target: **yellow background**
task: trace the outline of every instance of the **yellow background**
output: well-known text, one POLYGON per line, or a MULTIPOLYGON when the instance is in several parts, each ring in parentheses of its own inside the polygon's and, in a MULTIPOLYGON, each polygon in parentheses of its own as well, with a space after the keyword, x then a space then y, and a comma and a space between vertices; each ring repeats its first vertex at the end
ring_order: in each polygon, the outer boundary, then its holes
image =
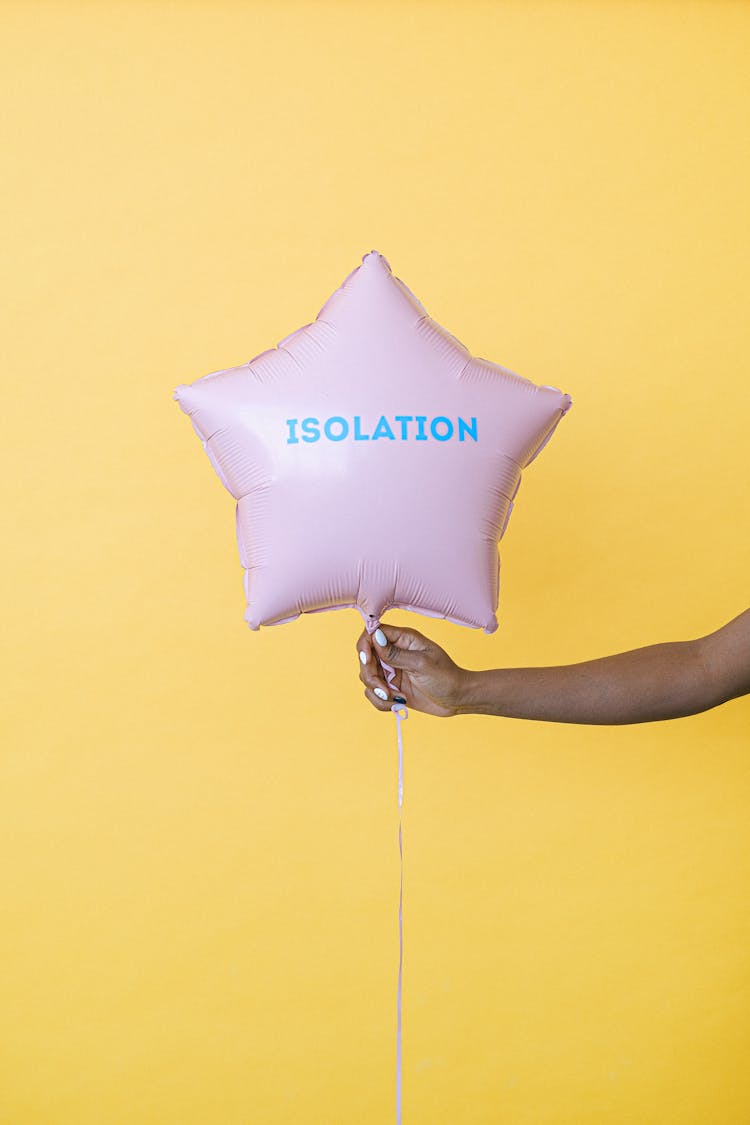
MULTIPOLYGON (((352 609, 251 632, 246 625, 233 505, 171 393, 177 384, 248 360, 309 320, 369 249, 378 249, 436 319, 476 354, 571 393, 574 407, 523 481, 503 545, 499 631, 492 636, 403 612, 387 619, 420 627, 469 668, 561 664, 713 631, 748 606, 748 385, 750 5, 737 3, 2 4, 3 395, 3 622, 0 925, 0 1121, 5 1125, 375 1124, 394 1120, 398 876, 395 723, 364 700, 355 649, 362 618, 352 609)), ((479 717, 440 721, 412 712, 405 735, 404 1125, 739 1125, 750 1120, 750 846, 749 697, 691 718, 618 728, 479 717)))

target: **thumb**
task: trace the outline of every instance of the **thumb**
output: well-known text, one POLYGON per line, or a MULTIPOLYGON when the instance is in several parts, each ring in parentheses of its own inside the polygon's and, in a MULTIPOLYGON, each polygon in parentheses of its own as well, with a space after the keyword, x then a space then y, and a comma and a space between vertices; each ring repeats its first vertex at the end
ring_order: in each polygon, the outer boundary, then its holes
POLYGON ((379 659, 395 668, 403 669, 407 671, 418 672, 423 669, 426 651, 429 645, 426 639, 420 636, 415 630, 381 625, 375 633, 373 651, 378 655, 379 659), (378 631, 386 638, 386 644, 381 646, 378 642, 378 631))

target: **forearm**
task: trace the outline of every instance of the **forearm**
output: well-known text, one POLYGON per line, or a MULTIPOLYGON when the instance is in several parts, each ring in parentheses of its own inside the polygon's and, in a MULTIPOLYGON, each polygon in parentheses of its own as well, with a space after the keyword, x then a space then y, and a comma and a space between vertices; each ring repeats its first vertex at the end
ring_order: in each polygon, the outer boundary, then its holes
POLYGON ((658 644, 576 664, 537 668, 513 668, 466 672, 465 684, 457 714, 483 714, 564 723, 620 725, 656 721, 686 716, 709 709, 719 702, 706 671, 700 639, 658 644))

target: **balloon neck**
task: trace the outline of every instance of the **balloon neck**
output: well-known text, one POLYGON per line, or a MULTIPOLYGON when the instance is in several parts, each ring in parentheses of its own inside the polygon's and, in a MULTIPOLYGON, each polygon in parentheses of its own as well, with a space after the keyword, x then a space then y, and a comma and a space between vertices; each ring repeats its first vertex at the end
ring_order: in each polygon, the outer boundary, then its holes
MULTIPOLYGON (((395 692, 398 690, 395 684, 395 669, 380 658, 377 645, 374 650, 385 675, 386 682, 391 690, 395 692)), ((367 614, 360 610, 364 619, 366 631, 370 635, 374 634, 382 622, 377 615, 367 614)), ((403 702, 394 701, 391 705, 391 710, 399 720, 408 718, 408 710, 403 702)))
POLYGON ((380 618, 376 615, 363 613, 365 612, 361 610, 360 611, 363 617, 366 630, 369 635, 373 635, 381 623, 380 618))

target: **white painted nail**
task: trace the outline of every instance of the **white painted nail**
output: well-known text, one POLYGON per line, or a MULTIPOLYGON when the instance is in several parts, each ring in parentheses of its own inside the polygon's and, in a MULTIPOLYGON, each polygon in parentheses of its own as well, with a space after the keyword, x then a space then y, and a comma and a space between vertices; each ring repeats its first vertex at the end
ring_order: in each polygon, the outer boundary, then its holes
POLYGON ((367 661, 367 655, 364 651, 360 650, 359 653, 359 658, 362 664, 365 664, 367 661))
POLYGON ((388 697, 386 692, 382 689, 378 687, 374 689, 374 693, 382 700, 387 700, 388 697))
POLYGON ((384 634, 379 627, 374 634, 374 638, 377 644, 384 647, 387 643, 387 639, 384 634))

